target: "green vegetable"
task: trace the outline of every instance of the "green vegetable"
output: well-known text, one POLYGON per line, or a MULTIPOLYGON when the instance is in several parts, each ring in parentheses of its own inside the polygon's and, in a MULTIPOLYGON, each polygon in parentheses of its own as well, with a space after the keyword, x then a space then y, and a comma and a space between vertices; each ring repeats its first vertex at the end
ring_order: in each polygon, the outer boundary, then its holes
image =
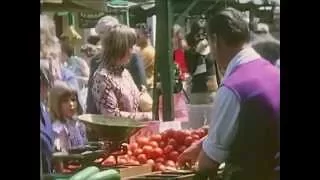
POLYGON ((91 167, 88 167, 80 171, 72 176, 69 180, 87 180, 87 178, 99 172, 99 168, 98 168, 94 166, 89 166, 91 167))
POLYGON ((109 170, 102 171, 95 174, 89 177, 87 180, 119 180, 121 179, 120 175, 118 171, 113 169, 109 169, 109 170))

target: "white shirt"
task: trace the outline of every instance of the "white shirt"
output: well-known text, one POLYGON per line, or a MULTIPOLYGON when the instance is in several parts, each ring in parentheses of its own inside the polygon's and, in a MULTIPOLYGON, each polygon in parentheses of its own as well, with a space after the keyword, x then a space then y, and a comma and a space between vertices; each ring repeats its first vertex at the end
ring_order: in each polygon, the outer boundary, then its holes
MULTIPOLYGON (((213 106, 213 118, 210 122, 210 128, 208 133, 208 137, 204 141, 202 147, 203 150, 209 158, 219 163, 221 163, 225 161, 229 154, 230 146, 234 138, 238 128, 238 123, 237 118, 240 111, 240 97, 228 88, 223 86, 218 89, 213 106)), ((238 65, 248 63, 261 57, 254 49, 250 47, 246 47, 237 54, 230 62, 227 67, 225 74, 224 79, 227 79, 230 74, 238 65)))
POLYGON ((276 62, 276 67, 280 68, 280 60, 279 58, 276 62))

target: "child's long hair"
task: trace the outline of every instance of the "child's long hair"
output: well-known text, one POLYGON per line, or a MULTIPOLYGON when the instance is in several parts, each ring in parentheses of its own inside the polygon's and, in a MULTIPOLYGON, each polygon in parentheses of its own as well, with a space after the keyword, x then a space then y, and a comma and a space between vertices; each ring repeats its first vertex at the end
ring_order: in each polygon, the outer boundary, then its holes
POLYGON ((66 121, 65 120, 62 114, 61 108, 62 100, 67 97, 74 96, 76 97, 77 103, 77 112, 78 114, 82 114, 83 112, 83 110, 79 102, 77 91, 73 89, 64 82, 62 81, 55 81, 54 85, 53 86, 50 90, 49 99, 49 105, 50 113, 54 121, 58 120, 62 121, 66 121))

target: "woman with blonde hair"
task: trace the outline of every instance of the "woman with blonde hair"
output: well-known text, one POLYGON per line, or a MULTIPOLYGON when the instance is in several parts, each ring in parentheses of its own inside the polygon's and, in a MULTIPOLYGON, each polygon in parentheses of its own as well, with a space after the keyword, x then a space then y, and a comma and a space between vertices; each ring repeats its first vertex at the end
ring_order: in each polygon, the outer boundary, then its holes
POLYGON ((140 97, 142 94, 138 89, 130 73, 125 67, 129 63, 133 48, 133 47, 136 42, 136 34, 134 30, 124 25, 115 25, 109 29, 107 33, 103 37, 102 41, 101 41, 103 49, 102 56, 102 61, 93 76, 93 84, 91 89, 88 90, 92 92, 94 101, 98 111, 106 116, 126 117, 138 120, 149 120, 153 117, 151 112, 141 112, 140 101, 140 97))
POLYGON ((188 70, 184 53, 188 48, 188 46, 186 40, 185 41, 183 30, 181 26, 177 24, 176 23, 173 27, 172 37, 173 45, 173 58, 176 64, 178 64, 179 68, 183 74, 184 76, 187 72, 188 74, 188 70))
POLYGON ((41 16, 40 14, 40 66, 41 66, 49 71, 52 80, 61 80, 67 82, 68 84, 69 85, 78 90, 78 84, 77 80, 72 72, 62 66, 61 59, 61 47, 59 41, 59 40, 56 35, 55 26, 54 21, 47 16, 42 14, 41 16))

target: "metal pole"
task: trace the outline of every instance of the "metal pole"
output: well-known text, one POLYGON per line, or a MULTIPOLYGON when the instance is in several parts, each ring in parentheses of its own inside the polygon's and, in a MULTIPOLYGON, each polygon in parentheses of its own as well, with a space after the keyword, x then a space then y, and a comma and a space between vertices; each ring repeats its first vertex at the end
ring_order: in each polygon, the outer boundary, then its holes
POLYGON ((171 0, 156 0, 156 10, 157 18, 156 23, 157 21, 156 28, 156 63, 157 69, 160 74, 160 80, 162 89, 163 103, 163 121, 170 121, 174 120, 173 99, 173 74, 172 70, 173 70, 171 40, 172 15, 171 8, 171 0))

